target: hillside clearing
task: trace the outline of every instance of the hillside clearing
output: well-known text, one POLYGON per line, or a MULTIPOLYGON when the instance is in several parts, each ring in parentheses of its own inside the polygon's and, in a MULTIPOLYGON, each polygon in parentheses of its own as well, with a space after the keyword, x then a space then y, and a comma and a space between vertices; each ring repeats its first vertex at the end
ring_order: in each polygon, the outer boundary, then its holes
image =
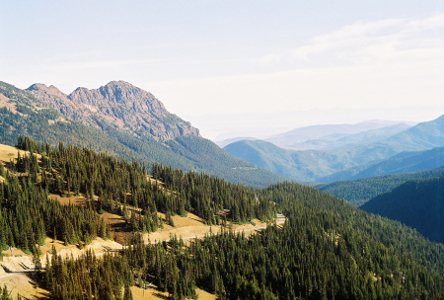
MULTIPOLYGON (((35 298, 41 298, 45 299, 50 297, 49 291, 39 288, 36 284, 32 277, 34 268, 31 255, 27 255, 18 249, 12 247, 12 254, 10 250, 2 251, 5 256, 0 264, 0 286, 6 286, 15 300, 18 292, 23 297, 28 299, 35 298)), ((152 233, 144 235, 144 241, 165 241, 170 239, 170 237, 175 235, 182 238, 186 241, 195 238, 201 238, 211 232, 215 234, 221 232, 221 226, 209 226, 205 225, 202 219, 192 213, 188 213, 186 217, 176 216, 172 217, 176 227, 164 224, 164 228, 152 233)), ((79 249, 76 245, 65 246, 62 241, 46 238, 43 246, 39 246, 41 253, 40 258, 44 268, 47 256, 50 260, 52 246, 63 259, 72 256, 76 258, 80 256, 89 250, 93 250, 96 255, 100 256, 111 251, 123 249, 123 245, 114 241, 97 238, 83 249, 79 249)), ((164 299, 169 295, 159 291, 153 285, 144 292, 140 287, 131 287, 132 294, 134 299, 164 299)), ((257 220, 253 220, 257 225, 247 224, 233 224, 232 229, 236 232, 244 232, 247 236, 266 228, 267 224, 257 220)), ((125 222, 122 216, 107 213, 101 214, 109 225, 125 222)), ((210 300, 217 299, 217 296, 200 289, 196 289, 197 294, 201 300, 210 300)), ((279 214, 275 224, 282 225, 285 221, 285 217, 279 214)), ((165 218, 164 214, 159 213, 159 217, 165 218)), ((117 231, 112 234, 119 236, 117 231)))
MULTIPOLYGON (((17 159, 17 155, 20 151, 20 155, 22 156, 30 154, 29 153, 29 151, 19 150, 15 147, 6 145, 0 144, 0 160, 6 163, 8 163, 13 159, 17 159)), ((39 154, 36 154, 38 159, 40 159, 41 158, 39 154)))

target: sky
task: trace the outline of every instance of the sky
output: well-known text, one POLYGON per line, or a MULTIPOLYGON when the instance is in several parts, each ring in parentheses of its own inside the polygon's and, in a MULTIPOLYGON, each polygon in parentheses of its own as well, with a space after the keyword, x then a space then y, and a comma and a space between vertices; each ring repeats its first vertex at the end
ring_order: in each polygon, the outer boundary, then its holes
POLYGON ((418 1, 401 0, 349 1, 264 1, 260 0, 118 1, 46 1, 21 1, 0 0, 0 80, 24 89, 34 83, 52 84, 68 95, 77 87, 98 88, 113 80, 123 80, 152 93, 172 112, 199 128, 204 137, 217 140, 239 136, 263 137, 299 127, 317 124, 355 123, 366 120, 425 121, 435 119, 444 113, 444 0, 418 1))

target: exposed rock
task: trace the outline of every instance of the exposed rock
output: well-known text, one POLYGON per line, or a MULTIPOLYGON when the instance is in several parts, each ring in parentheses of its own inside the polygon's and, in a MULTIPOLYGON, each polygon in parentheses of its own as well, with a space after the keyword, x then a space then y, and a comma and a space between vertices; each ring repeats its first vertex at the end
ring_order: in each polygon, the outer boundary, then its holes
POLYGON ((55 87, 51 85, 49 87, 43 84, 33 84, 26 90, 42 103, 58 111, 69 119, 91 126, 98 127, 97 123, 91 120, 89 112, 84 108, 71 101, 68 96, 55 87))
POLYGON ((114 127, 123 130, 132 132, 137 135, 142 136, 151 136, 157 140, 162 141, 173 139, 179 136, 195 135, 200 137, 198 129, 192 127, 190 123, 183 120, 167 111, 162 103, 151 94, 124 81, 113 81, 98 89, 91 90, 84 88, 77 88, 71 95, 66 95, 53 86, 48 87, 42 84, 35 84, 27 89, 31 94, 45 104, 57 110, 68 118, 96 128, 101 128, 100 123, 105 122, 114 127))

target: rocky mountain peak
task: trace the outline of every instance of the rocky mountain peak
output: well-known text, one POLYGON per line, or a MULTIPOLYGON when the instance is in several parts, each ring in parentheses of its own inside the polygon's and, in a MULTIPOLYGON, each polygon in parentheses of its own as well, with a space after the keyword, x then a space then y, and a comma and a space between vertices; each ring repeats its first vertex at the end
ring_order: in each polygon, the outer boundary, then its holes
POLYGON ((60 112, 70 119, 81 122, 87 125, 101 128, 103 122, 120 130, 130 131, 139 136, 148 136, 160 141, 170 140, 183 135, 193 135, 200 136, 198 129, 191 126, 191 124, 168 112, 162 103, 151 94, 124 81, 112 81, 107 84, 97 89, 88 89, 83 87, 79 87, 69 95, 65 95, 53 86, 49 87, 43 84, 35 84, 27 89, 36 98, 60 112))
POLYGON ((26 90, 32 94, 43 94, 55 96, 65 98, 68 96, 59 90, 59 89, 52 85, 50 86, 49 87, 44 84, 38 83, 32 85, 28 88, 26 90))
POLYGON ((48 87, 44 84, 40 83, 37 83, 33 84, 29 87, 27 89, 28 91, 37 90, 46 90, 48 87))
POLYGON ((117 80, 119 81, 110 81, 107 85, 106 83, 105 87, 108 86, 118 86, 122 88, 126 87, 129 88, 136 88, 135 86, 127 82, 122 80, 117 80))

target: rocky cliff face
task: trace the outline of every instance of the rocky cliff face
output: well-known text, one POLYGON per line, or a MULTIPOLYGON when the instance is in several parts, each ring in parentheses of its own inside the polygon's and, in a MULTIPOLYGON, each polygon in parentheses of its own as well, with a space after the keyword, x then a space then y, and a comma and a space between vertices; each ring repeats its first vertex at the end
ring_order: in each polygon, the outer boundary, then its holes
POLYGON ((27 89, 31 94, 45 104, 59 111, 68 118, 96 128, 100 128, 103 121, 118 129, 131 132, 139 136, 149 136, 161 141, 173 139, 179 136, 184 136, 191 135, 200 136, 198 129, 191 126, 191 124, 168 112, 160 101, 155 98, 152 94, 123 81, 113 81, 98 89, 90 90, 83 88, 79 88, 69 95, 66 95, 53 86, 48 87, 42 84, 35 84, 27 89))
POLYGON ((85 108, 74 103, 69 99, 67 95, 62 92, 55 87, 51 85, 49 87, 43 84, 33 84, 26 90, 31 94, 37 99, 44 105, 48 106, 58 111, 66 117, 71 120, 82 123, 89 126, 97 127, 97 123, 90 118, 90 113, 85 108))

